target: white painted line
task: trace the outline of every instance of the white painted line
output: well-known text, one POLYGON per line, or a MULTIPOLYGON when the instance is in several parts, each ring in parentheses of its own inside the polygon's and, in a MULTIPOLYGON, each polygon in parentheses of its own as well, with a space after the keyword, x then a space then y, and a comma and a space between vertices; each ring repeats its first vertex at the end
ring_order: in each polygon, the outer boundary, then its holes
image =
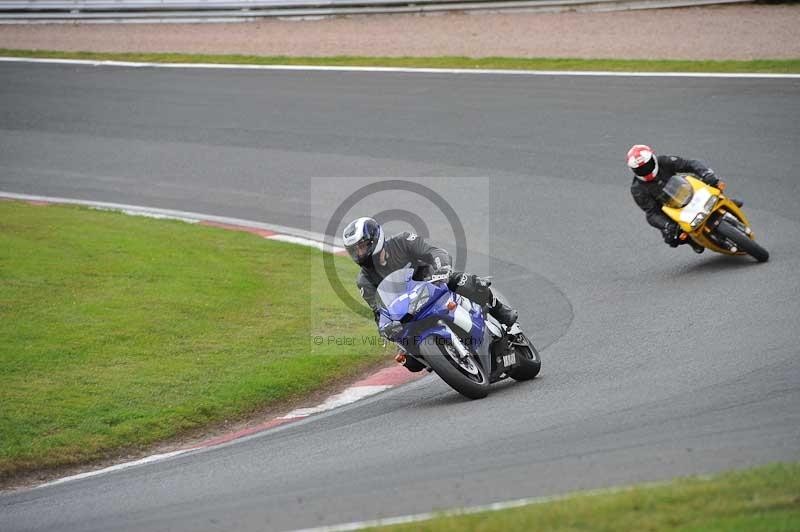
POLYGON ((176 451, 149 456, 138 460, 115 465, 102 469, 83 473, 66 477, 37 486, 36 487, 43 487, 55 485, 70 481, 82 479, 125 469, 139 465, 145 464, 167 459, 193 450, 195 449, 184 449, 176 451))
POLYGON ((334 246, 328 246, 319 241, 290 235, 280 234, 267 236, 266 238, 305 246, 313 247, 322 251, 327 251, 333 253, 344 253, 345 248, 334 246))
MULTIPOLYGON (((469 507, 458 508, 440 512, 431 512, 373 520, 354 522, 336 525, 294 530, 294 532, 342 532, 359 530, 369 528, 412 523, 430 520, 435 518, 468 515, 484 512, 502 510, 569 499, 578 496, 590 496, 619 493, 641 488, 651 488, 666 485, 670 481, 644 483, 631 486, 614 487, 591 490, 572 492, 560 495, 525 498, 499 502, 469 507)), ((703 480, 709 480, 710 476, 699 476, 695 478, 703 480)))
POLYGON ((39 201, 63 204, 72 204, 118 211, 131 211, 127 214, 135 212, 150 215, 159 215, 172 218, 199 221, 208 221, 231 225, 257 228, 278 233, 282 233, 319 242, 323 241, 325 237, 322 234, 289 227, 243 219, 211 215, 192 212, 115 203, 36 195, 23 194, 0 191, 0 197, 26 201, 39 201))
POLYGON ((337 66, 269 65, 188 63, 161 63, 59 59, 0 57, 0 62, 10 62, 84 65, 97 67, 108 66, 136 68, 230 69, 243 70, 311 71, 381 73, 402 73, 453 74, 536 76, 579 77, 660 77, 701 78, 743 78, 766 79, 800 79, 800 74, 758 73, 714 73, 692 72, 647 72, 579 71, 516 70, 502 69, 462 69, 428 68, 377 67, 337 66))
MULTIPOLYGON (((394 385, 367 385, 351 387, 326 399, 323 403, 314 407, 296 409, 287 414, 275 419, 286 419, 290 420, 299 419, 347 405, 394 387, 394 385)), ((137 466, 165 460, 192 451, 211 448, 211 447, 193 447, 166 453, 153 455, 137 460, 123 463, 97 470, 83 473, 62 478, 36 486, 32 489, 50 486, 118 471, 137 466)))
POLYGON ((278 419, 288 419, 306 417, 318 413, 334 409, 357 401, 364 398, 394 387, 390 385, 369 385, 367 386, 357 386, 351 387, 338 394, 331 396, 318 406, 294 410, 278 419))
POLYGON ((91 209, 96 210, 115 212, 121 212, 128 215, 145 217, 157 219, 171 220, 175 220, 193 224, 199 222, 199 220, 162 214, 125 209, 120 211, 120 210, 103 207, 91 207, 91 209))

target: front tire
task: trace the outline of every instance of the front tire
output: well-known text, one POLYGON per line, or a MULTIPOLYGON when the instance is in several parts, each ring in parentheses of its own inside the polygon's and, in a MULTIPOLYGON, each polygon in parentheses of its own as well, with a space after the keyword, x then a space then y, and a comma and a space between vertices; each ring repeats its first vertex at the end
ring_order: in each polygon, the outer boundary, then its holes
POLYGON ((420 352, 433 370, 452 388, 463 395, 471 399, 479 399, 488 396, 490 383, 485 371, 475 360, 471 360, 472 367, 477 371, 477 376, 461 367, 453 357, 457 357, 455 349, 449 341, 439 337, 433 338, 428 337, 420 346, 420 352))
POLYGON ((767 262, 769 258, 769 252, 740 230, 726 221, 723 220, 717 228, 718 233, 725 238, 735 243, 738 248, 753 257, 759 262, 767 262))

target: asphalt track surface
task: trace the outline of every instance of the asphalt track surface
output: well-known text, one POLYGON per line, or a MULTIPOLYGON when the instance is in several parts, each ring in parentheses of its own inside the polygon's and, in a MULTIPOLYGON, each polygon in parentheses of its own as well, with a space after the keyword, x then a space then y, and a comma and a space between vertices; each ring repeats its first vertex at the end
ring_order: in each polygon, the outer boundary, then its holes
MULTIPOLYGON (((0 66, 0 190, 118 202, 233 216, 321 231, 341 199, 359 186, 386 178, 410 178, 438 191, 456 208, 470 235, 469 269, 491 272, 520 309, 522 324, 544 348, 542 377, 528 384, 497 384, 486 400, 466 401, 433 376, 330 413, 217 448, 93 478, 0 496, 0 530, 281 530, 424 512, 429 510, 669 478, 800 458, 800 362, 797 344, 800 319, 800 185, 795 174, 800 124, 800 80, 520 77, 425 74, 224 71, 4 64, 0 66), (704 158, 728 181, 730 194, 743 200, 760 241, 773 253, 769 264, 666 248, 632 202, 623 154, 633 142, 648 142, 663 151, 704 158)), ((448 244, 453 233, 429 201, 383 192, 352 211, 403 208, 422 216, 435 240, 448 244)))

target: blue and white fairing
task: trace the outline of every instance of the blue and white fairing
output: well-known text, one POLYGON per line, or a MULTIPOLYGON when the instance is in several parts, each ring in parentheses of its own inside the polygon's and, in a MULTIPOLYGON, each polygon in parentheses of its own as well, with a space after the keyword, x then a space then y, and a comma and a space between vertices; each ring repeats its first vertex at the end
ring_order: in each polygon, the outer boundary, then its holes
POLYGON ((452 327, 462 341, 467 340, 467 348, 478 355, 484 370, 489 371, 490 365, 488 345, 490 341, 485 338, 488 332, 482 309, 479 305, 449 290, 445 283, 435 283, 413 280, 414 269, 408 268, 394 271, 379 284, 377 291, 377 300, 380 310, 379 327, 382 332, 391 324, 399 322, 403 325, 402 332, 394 335, 393 340, 414 355, 418 352, 416 347, 428 337, 434 336, 450 340, 452 327), (456 305, 447 305, 453 301, 456 305))

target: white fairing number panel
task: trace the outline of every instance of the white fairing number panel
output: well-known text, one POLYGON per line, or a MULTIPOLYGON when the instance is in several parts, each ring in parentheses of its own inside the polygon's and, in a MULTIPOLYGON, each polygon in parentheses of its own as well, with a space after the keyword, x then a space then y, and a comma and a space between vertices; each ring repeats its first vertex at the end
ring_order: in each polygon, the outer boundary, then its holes
POLYGON ((454 321, 455 325, 461 329, 466 332, 470 331, 473 325, 470 313, 461 306, 456 306, 454 313, 454 321))
POLYGON ((692 200, 688 205, 681 210, 680 217, 681 221, 687 223, 691 223, 699 213, 704 212, 705 206, 707 202, 711 197, 711 192, 707 189, 695 190, 692 200))

